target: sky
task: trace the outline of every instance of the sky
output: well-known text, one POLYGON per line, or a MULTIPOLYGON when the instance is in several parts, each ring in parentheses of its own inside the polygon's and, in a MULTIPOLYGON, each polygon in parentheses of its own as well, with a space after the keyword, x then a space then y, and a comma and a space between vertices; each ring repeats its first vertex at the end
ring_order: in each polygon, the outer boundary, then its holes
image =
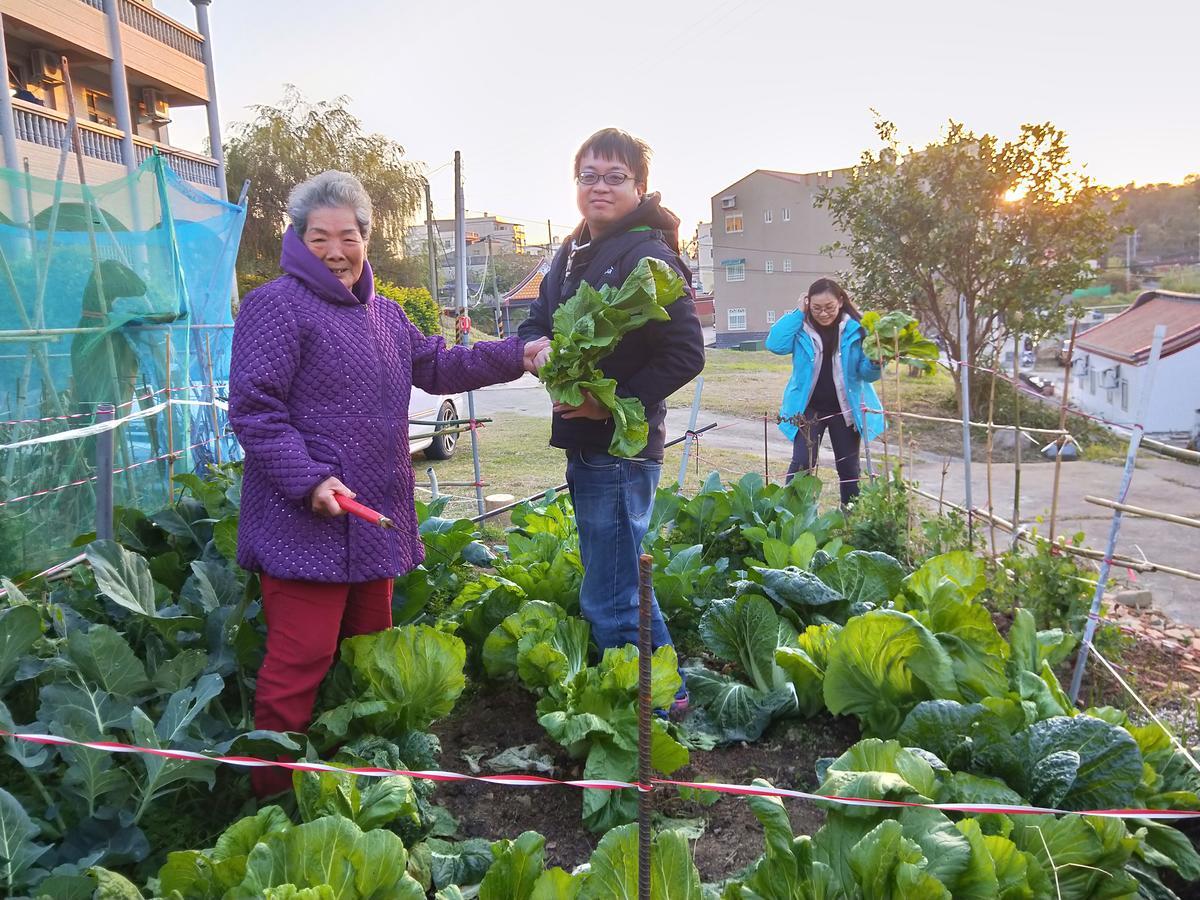
MULTIPOLYGON (((1200 169, 1200 78, 1195 67, 1200 1, 1166 0, 1142 3, 1063 0, 992 2, 804 2, 800 0, 611 0, 601 3, 389 0, 214 0, 210 8, 222 127, 252 118, 251 105, 278 102, 288 82, 313 101, 345 95, 366 128, 394 139, 429 171, 436 216, 453 212, 452 153, 463 151, 466 207, 525 221, 529 242, 544 241, 546 219, 561 233, 577 222, 571 161, 580 142, 600 127, 621 127, 648 141, 654 151, 649 184, 681 218, 684 238, 710 216, 710 197, 758 167, 809 173, 854 164, 864 149, 877 147, 873 124, 877 114, 897 124, 902 143, 919 147, 937 138, 949 118, 1007 139, 1025 122, 1050 121, 1066 131, 1074 162, 1102 184, 1177 182, 1200 169)), ((202 109, 175 109, 171 143, 197 151, 208 133, 202 109)), ((194 28, 194 10, 188 0, 155 0, 157 8, 194 28)))

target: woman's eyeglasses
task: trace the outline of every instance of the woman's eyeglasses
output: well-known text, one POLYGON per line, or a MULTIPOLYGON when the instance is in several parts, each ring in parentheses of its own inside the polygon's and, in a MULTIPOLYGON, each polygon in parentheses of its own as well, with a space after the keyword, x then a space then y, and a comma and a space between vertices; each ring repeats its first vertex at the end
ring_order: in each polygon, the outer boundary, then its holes
POLYGON ((598 173, 590 171, 586 171, 577 174, 575 179, 578 184, 586 186, 591 186, 597 184, 602 178, 606 185, 613 186, 619 186, 632 179, 632 176, 622 172, 609 172, 602 175, 598 173))

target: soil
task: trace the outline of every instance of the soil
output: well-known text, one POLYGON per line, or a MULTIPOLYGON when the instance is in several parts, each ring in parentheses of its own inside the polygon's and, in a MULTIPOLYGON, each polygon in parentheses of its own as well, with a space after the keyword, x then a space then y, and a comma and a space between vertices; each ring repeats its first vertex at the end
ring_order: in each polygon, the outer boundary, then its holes
MULTIPOLYGON (((511 788, 465 782, 440 784, 433 799, 451 812, 460 823, 460 837, 513 838, 525 830, 535 830, 546 836, 546 864, 571 869, 587 861, 600 836, 589 833, 582 824, 582 792, 571 787, 511 788)), ((692 751, 690 764, 671 777, 676 779, 747 784, 758 776, 780 787, 808 790, 815 788, 815 763, 820 757, 837 756, 860 737, 856 721, 824 715, 807 722, 780 723, 756 742, 707 751, 692 751)), ((550 740, 537 722, 534 697, 516 685, 487 686, 462 701, 454 715, 433 727, 442 743, 442 765, 449 770, 468 771, 464 750, 473 756, 483 749, 485 759, 507 748, 531 744, 555 761, 554 779, 582 778, 582 761, 572 760, 550 740)), ((695 861, 704 882, 718 882, 739 872, 763 853, 763 831, 744 800, 724 795, 708 808, 679 797, 673 789, 665 788, 656 794, 656 814, 674 819, 704 819, 704 832, 694 846, 695 861)), ((824 812, 803 801, 787 801, 795 833, 814 833, 824 821, 824 812)))

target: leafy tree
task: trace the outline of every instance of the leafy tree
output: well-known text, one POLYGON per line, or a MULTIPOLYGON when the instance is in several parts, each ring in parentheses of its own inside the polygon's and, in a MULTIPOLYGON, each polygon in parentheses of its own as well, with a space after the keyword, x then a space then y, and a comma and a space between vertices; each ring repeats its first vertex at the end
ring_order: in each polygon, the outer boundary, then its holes
POLYGON ((1104 191, 1071 167, 1064 133, 1049 123, 1023 126, 1017 139, 1004 143, 992 135, 977 135, 952 120, 942 140, 917 151, 899 146, 894 124, 879 120, 876 127, 882 146, 878 151, 865 151, 844 186, 825 191, 817 202, 830 210, 834 222, 848 237, 832 246, 847 253, 854 268, 849 282, 867 305, 908 310, 941 334, 954 358, 972 360, 984 357, 1005 330, 1039 338, 1061 327, 1067 310, 1060 302, 1063 294, 1086 284, 1092 275, 1091 260, 1101 258, 1115 234, 1104 191), (960 346, 957 307, 959 293, 967 298, 968 346, 960 346))
POLYGON ((287 85, 280 105, 255 105, 253 121, 234 125, 224 149, 231 192, 236 193, 245 179, 251 182, 247 220, 240 249, 239 271, 274 272, 278 260, 289 192, 297 184, 325 170, 336 169, 352 173, 362 181, 374 204, 372 244, 381 259, 395 255, 391 248, 400 246, 405 222, 414 214, 422 195, 421 166, 405 159, 403 147, 384 135, 366 133, 360 120, 349 111, 346 96, 310 104, 294 86, 287 85))

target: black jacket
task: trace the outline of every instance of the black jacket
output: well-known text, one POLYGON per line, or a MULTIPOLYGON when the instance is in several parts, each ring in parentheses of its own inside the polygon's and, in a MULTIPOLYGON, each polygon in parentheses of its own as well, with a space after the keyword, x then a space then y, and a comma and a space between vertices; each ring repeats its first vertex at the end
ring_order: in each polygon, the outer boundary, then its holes
MULTIPOLYGON (((553 334, 553 314, 561 303, 574 295, 583 280, 595 288, 621 285, 640 261, 648 257, 663 260, 684 278, 688 293, 669 305, 670 321, 654 321, 625 335, 599 366, 604 375, 616 380, 618 396, 638 398, 644 404, 649 428, 648 444, 639 457, 662 461, 665 438, 666 398, 696 377, 704 368, 703 337, 691 290, 691 272, 678 254, 678 218, 661 206, 659 194, 651 194, 607 235, 593 242, 583 222, 559 250, 518 333, 526 341, 553 334)), ((567 419, 554 415, 550 444, 561 449, 607 451, 613 434, 612 420, 567 419)))

